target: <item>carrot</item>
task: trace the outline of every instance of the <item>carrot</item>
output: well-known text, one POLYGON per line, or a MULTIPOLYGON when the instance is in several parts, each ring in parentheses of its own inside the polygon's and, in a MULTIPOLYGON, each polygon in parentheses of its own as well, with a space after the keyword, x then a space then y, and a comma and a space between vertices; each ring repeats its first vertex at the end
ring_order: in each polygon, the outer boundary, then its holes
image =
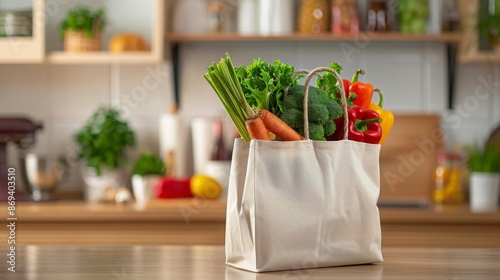
POLYGON ((285 141, 293 141, 301 140, 305 139, 292 128, 278 117, 269 111, 264 109, 259 109, 259 116, 263 121, 263 123, 268 130, 280 138, 285 141))
POLYGON ((245 125, 250 135, 251 139, 264 140, 270 140, 268 133, 268 132, 262 118, 258 117, 250 119, 249 119, 245 121, 245 125))

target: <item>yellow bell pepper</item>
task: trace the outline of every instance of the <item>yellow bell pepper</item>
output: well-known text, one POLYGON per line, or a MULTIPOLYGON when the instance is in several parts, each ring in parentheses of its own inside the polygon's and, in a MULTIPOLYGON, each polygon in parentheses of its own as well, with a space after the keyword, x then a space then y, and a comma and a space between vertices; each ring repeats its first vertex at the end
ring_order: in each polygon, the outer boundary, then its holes
POLYGON ((382 110, 383 104, 383 96, 382 92, 378 89, 373 90, 376 91, 379 95, 379 103, 378 105, 371 101, 369 106, 368 109, 372 110, 378 113, 379 117, 381 118, 381 122, 380 124, 382 128, 382 136, 380 141, 379 144, 383 144, 392 127, 394 123, 394 116, 392 112, 387 110, 382 110))

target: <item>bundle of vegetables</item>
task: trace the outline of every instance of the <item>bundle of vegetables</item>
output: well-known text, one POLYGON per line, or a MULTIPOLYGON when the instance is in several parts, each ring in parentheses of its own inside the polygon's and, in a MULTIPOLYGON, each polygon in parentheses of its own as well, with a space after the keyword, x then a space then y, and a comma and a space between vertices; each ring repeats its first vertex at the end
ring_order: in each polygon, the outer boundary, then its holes
POLYGON ((212 87, 218 96, 243 139, 249 142, 251 139, 266 140, 270 140, 268 130, 281 139, 287 141, 301 140, 304 138, 285 123, 274 114, 263 108, 255 110, 250 106, 245 98, 241 84, 229 55, 226 52, 226 59, 222 58, 218 65, 214 63, 209 67, 207 72, 204 76, 207 81, 212 87))
MULTIPOLYGON (((214 63, 207 68, 207 72, 204 76, 218 96, 243 139, 249 142, 251 139, 264 140, 276 139, 286 141, 304 140, 304 101, 305 87, 298 84, 301 76, 297 74, 294 67, 276 59, 272 65, 261 59, 254 59, 251 65, 234 68, 228 53, 218 64, 214 63)), ((309 86, 309 96, 307 101, 308 115, 309 138, 313 140, 326 140, 333 141, 343 139, 344 131, 344 118, 348 119, 347 135, 350 140, 376 144, 383 144, 394 122, 394 115, 389 111, 383 111, 383 96, 380 90, 376 89, 369 83, 358 82, 359 74, 364 74, 364 70, 357 70, 351 80, 343 79, 327 71, 316 79, 316 86, 309 86), (344 114, 341 108, 340 82, 345 90, 342 94, 346 95, 348 110, 344 114), (377 106, 372 100, 373 92, 378 92, 380 101, 377 106)), ((341 65, 332 62, 329 67, 339 74, 342 69, 341 65)))

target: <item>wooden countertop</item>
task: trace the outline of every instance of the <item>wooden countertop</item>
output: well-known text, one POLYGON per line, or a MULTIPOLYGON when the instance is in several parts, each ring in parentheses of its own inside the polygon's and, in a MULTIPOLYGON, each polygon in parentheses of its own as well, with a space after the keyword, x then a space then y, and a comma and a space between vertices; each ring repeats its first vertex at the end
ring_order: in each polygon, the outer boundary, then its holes
MULTIPOLYGON (((337 267, 263 273, 258 274, 225 266, 224 246, 111 246, 87 247, 27 246, 16 248, 16 273, 8 272, 4 253, 0 258, 3 264, 0 273, 0 279, 48 279, 52 280, 65 279, 121 280, 130 279, 201 279, 205 280, 218 279, 244 280, 257 279, 261 280, 282 279, 438 279, 498 279, 500 272, 500 249, 410 248, 383 248, 385 262, 380 264, 337 267)), ((3 253, 5 248, 0 247, 3 253)))
MULTIPOLYGON (((87 204, 81 201, 62 201, 38 203, 18 201, 16 205, 16 220, 17 241, 19 245, 63 245, 74 246, 87 245, 91 246, 100 245, 220 245, 224 244, 226 204, 222 202, 194 199, 154 200, 142 209, 133 204, 125 205, 103 204, 87 204)), ((481 214, 471 213, 466 205, 457 206, 418 208, 380 208, 380 213, 382 228, 382 243, 384 247, 422 247, 433 248, 437 247, 460 248, 500 248, 500 212, 481 214)), ((0 220, 7 222, 7 205, 0 203, 0 220)), ((7 231, 0 231, 0 246, 7 245, 7 231)))
MULTIPOLYGON (((18 202, 16 214, 22 222, 69 222, 73 221, 82 222, 115 222, 132 221, 155 222, 188 222, 192 221, 215 222, 225 222, 226 204, 220 201, 214 201, 194 199, 173 199, 171 200, 158 200, 150 202, 145 208, 139 208, 134 204, 123 205, 105 204, 88 204, 81 201, 63 201, 36 203, 32 202, 18 202)), ((493 213, 471 213, 467 205, 459 205, 457 206, 432 206, 425 208, 398 208, 392 207, 380 208, 380 215, 382 224, 412 224, 416 223, 427 224, 463 224, 500 225, 500 211, 493 213)), ((0 211, 0 219, 4 220, 7 216, 7 211, 0 211)), ((7 209, 6 204, 4 208, 0 203, 0 209, 7 209)))

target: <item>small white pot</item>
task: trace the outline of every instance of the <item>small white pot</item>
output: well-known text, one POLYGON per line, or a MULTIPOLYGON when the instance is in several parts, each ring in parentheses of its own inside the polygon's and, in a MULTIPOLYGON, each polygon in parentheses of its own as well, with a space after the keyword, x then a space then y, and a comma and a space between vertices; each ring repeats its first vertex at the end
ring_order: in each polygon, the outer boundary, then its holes
POLYGON ((148 175, 144 176, 136 175, 132 175, 132 188, 135 199, 138 205, 145 205, 146 203, 154 198, 154 187, 157 182, 161 177, 157 175, 148 175))
POLYGON ((472 212, 493 212, 497 211, 499 202, 500 190, 500 173, 490 173, 472 172, 470 178, 470 207, 472 212))
POLYGON ((106 192, 109 189, 115 190, 122 186, 122 178, 120 170, 100 170, 102 171, 100 176, 97 175, 94 168, 84 167, 82 173, 83 179, 86 185, 84 189, 84 197, 87 202, 95 202, 104 201, 108 199, 106 192))

